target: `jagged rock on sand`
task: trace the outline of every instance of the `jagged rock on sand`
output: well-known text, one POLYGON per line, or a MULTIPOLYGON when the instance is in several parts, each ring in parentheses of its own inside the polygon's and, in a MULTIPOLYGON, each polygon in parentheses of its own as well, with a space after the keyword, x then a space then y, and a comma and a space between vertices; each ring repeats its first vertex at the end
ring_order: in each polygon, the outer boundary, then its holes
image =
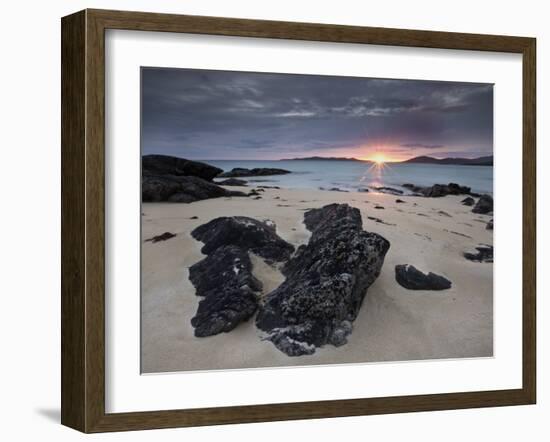
POLYGON ((196 201, 213 198, 239 196, 247 196, 243 192, 231 191, 198 177, 192 176, 160 175, 150 175, 142 177, 142 202, 161 202, 165 201, 170 202, 191 203, 196 201))
POLYGON ((362 218, 359 210, 346 204, 332 204, 319 209, 312 209, 304 214, 304 224, 312 233, 308 244, 300 246, 295 254, 282 269, 286 279, 279 287, 266 296, 256 318, 256 325, 267 334, 267 338, 280 350, 290 356, 296 356, 315 353, 316 348, 328 344, 339 346, 345 344, 368 289, 378 276, 390 245, 388 241, 380 235, 362 230, 362 218))
POLYGON ((486 263, 493 263, 493 246, 487 245, 481 245, 476 247, 477 253, 466 252, 462 255, 468 260, 477 262, 486 263))
POLYGON ((466 206, 472 206, 476 203, 475 202, 474 198, 470 197, 467 197, 461 201, 462 204, 466 206))
POLYGON ((191 320, 195 336, 200 337, 211 336, 223 332, 229 332, 242 322, 248 320, 256 312, 258 304, 258 296, 262 289, 262 283, 252 275, 252 264, 248 254, 244 249, 233 245, 228 245, 217 248, 207 257, 190 267, 189 272, 189 279, 196 289, 196 295, 202 297, 195 315, 191 320))
POLYGON ((234 168, 227 172, 220 173, 217 177, 241 177, 262 176, 279 175, 288 174, 292 172, 284 169, 274 168, 254 168, 250 169, 244 168, 234 168))
POLYGON ((395 265, 395 277, 397 282, 403 287, 410 290, 443 290, 451 288, 452 284, 449 280, 444 277, 431 272, 426 274, 417 269, 413 266, 409 264, 395 265))
POLYGON ((222 169, 200 162, 185 159, 166 155, 144 155, 142 158, 142 176, 149 176, 167 175, 180 176, 194 176, 209 181, 222 172, 222 169))
POLYGON ((280 262, 288 260, 294 250, 294 246, 285 241, 277 235, 275 223, 268 221, 259 221, 250 217, 238 216, 233 217, 220 217, 213 220, 194 229, 191 233, 192 237, 205 243, 201 250, 203 254, 209 254, 218 248, 227 245, 235 245, 260 256, 271 263, 276 262, 280 262))
POLYGON ((492 196, 485 194, 480 197, 478 201, 472 210, 473 213, 482 214, 488 214, 492 212, 493 212, 493 200, 492 196))

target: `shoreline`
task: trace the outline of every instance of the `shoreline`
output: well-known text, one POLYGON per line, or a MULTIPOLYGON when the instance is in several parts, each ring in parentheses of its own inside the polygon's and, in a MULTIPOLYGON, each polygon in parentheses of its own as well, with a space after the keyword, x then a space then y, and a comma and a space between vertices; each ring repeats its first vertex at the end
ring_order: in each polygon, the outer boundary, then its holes
MULTIPOLYGON (((464 196, 429 198, 366 192, 341 192, 322 190, 275 189, 265 188, 258 200, 248 197, 224 197, 199 201, 189 204, 167 203, 142 203, 142 240, 167 232, 176 233, 175 237, 159 243, 142 242, 142 339, 141 352, 143 373, 337 364, 365 362, 382 362, 493 356, 493 295, 492 264, 471 262, 462 257, 462 252, 473 251, 478 244, 493 244, 493 233, 484 228, 492 216, 476 214, 460 203, 464 196), (250 319, 230 332, 204 338, 195 338, 189 319, 195 314, 199 299, 188 279, 188 267, 205 257, 200 251, 201 243, 190 237, 190 230, 220 216, 244 215, 262 220, 269 219, 275 222, 278 235, 296 247, 307 242, 310 234, 302 223, 304 213, 307 209, 320 207, 331 203, 346 203, 360 209, 365 230, 382 234, 391 244, 381 274, 368 291, 347 344, 338 348, 327 345, 312 355, 291 358, 277 350, 271 342, 259 340, 261 333, 250 319), (451 279, 453 288, 440 292, 408 291, 395 282, 394 267, 398 264, 411 264, 425 272, 432 271, 451 279), (406 203, 395 203, 399 198, 406 203)), ((252 256, 254 275, 264 283, 264 295, 277 286, 282 279, 280 272, 252 256)), ((241 188, 251 190, 253 186, 241 188)), ((236 187, 223 187, 232 190, 236 187)))

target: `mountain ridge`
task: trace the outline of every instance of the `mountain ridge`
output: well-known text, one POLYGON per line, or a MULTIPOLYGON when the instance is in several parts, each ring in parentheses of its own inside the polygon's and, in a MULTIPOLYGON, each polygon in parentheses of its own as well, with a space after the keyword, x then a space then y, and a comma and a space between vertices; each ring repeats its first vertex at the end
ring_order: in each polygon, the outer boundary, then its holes
POLYGON ((492 155, 488 156, 484 156, 475 158, 449 157, 440 159, 428 156, 419 156, 403 161, 398 163, 429 164, 457 165, 468 165, 489 166, 493 166, 494 159, 492 155))

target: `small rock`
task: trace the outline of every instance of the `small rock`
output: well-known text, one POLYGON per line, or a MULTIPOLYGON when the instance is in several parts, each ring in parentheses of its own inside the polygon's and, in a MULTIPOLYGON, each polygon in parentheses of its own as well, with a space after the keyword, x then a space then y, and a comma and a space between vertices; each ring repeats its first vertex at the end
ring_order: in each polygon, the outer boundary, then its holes
POLYGON ((177 235, 169 232, 166 232, 164 233, 145 240, 147 242, 157 243, 157 242, 161 241, 165 241, 172 238, 176 236, 177 235))
POLYGON ((333 187, 327 190, 330 190, 328 191, 344 192, 349 192, 346 190, 344 190, 337 187, 333 187))
POLYGON ((467 197, 461 201, 462 204, 466 206, 472 206, 476 203, 475 202, 474 198, 470 197, 467 197))
POLYGON ((492 196, 485 194, 480 197, 478 201, 472 210, 473 213, 482 214, 488 214, 493 211, 493 200, 492 196))
POLYGON ((425 274, 409 264, 395 265, 395 277, 397 282, 403 287, 410 290, 443 290, 451 288, 452 283, 444 277, 431 272, 425 274))
POLYGON ((468 260, 477 262, 486 263, 493 263, 493 246, 485 245, 480 246, 476 247, 477 253, 464 252, 463 256, 468 260))
POLYGON ((487 223, 486 228, 488 230, 493 230, 493 219, 492 219, 487 223))
POLYGON ((379 205, 375 205, 374 208, 375 209, 385 209, 384 207, 379 205))
POLYGON ((400 199, 396 199, 395 202, 398 203, 404 203, 406 202, 400 199))

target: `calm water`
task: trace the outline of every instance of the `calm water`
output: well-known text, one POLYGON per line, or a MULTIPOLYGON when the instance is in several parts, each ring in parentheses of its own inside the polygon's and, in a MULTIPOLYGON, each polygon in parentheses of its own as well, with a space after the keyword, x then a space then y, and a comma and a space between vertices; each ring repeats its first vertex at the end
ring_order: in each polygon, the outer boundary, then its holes
POLYGON ((312 189, 337 187, 344 190, 356 190, 361 187, 376 186, 390 186, 406 191, 401 185, 405 183, 412 183, 418 185, 432 185, 436 183, 445 184, 452 182, 471 187, 473 192, 493 194, 493 167, 483 166, 438 165, 424 164, 393 164, 382 167, 374 167, 367 163, 348 161, 254 161, 232 160, 202 160, 207 163, 227 171, 235 167, 253 168, 260 167, 282 168, 294 172, 290 174, 274 176, 244 178, 249 181, 256 181, 260 184, 280 186, 286 188, 301 188, 312 189))

